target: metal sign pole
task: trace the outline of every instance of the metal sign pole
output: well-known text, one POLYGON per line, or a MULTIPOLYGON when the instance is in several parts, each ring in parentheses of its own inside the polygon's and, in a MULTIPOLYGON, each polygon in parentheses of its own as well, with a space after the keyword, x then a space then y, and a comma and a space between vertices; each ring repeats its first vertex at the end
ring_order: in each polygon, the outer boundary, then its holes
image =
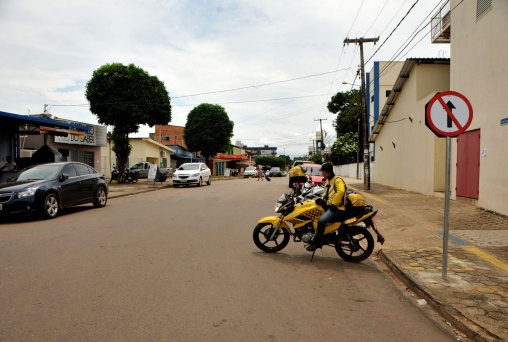
POLYGON ((450 172, 451 137, 447 135, 446 140, 446 155, 445 194, 444 222, 443 239, 443 245, 442 268, 442 278, 447 281, 447 274, 448 252, 449 224, 450 198, 450 172))

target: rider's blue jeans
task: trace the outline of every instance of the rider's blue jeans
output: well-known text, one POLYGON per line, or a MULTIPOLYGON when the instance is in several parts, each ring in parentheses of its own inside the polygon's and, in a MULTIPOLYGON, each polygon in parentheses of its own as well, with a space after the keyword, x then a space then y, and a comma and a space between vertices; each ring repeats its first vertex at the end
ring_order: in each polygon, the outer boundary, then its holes
POLYGON ((320 238, 322 237, 325 229, 325 226, 330 223, 343 221, 345 218, 345 212, 341 210, 336 209, 332 210, 328 209, 318 220, 317 237, 320 238))

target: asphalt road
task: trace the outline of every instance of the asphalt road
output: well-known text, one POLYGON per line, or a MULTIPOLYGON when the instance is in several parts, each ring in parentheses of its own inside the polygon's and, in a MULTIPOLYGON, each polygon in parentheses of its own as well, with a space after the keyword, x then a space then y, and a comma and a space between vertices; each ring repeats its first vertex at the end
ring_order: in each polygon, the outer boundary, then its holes
POLYGON ((301 244, 291 243, 282 253, 266 254, 258 250, 252 242, 252 230, 259 218, 273 213, 275 199, 287 188, 287 178, 261 182, 251 179, 215 182, 209 187, 168 189, 113 199, 102 209, 85 206, 66 211, 55 220, 17 220, 0 224, 0 341, 343 341, 451 341, 452 337, 436 326, 400 293, 385 274, 379 270, 373 260, 358 264, 345 263, 330 248, 318 252, 313 262, 301 244))

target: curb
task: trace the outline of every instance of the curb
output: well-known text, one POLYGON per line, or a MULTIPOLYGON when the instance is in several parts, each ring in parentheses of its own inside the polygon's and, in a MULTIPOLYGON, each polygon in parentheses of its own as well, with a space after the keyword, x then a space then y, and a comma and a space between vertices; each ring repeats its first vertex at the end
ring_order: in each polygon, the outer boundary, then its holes
POLYGON ((110 199, 128 196, 154 191, 163 189, 172 188, 172 185, 166 185, 161 187, 132 191, 134 192, 123 192, 121 193, 117 192, 113 192, 116 195, 111 196, 112 192, 111 191, 110 192, 108 188, 108 199, 110 199))
POLYGON ((482 327, 451 306, 445 303, 442 303, 435 299, 424 287, 419 285, 417 281, 408 274, 403 271, 392 259, 381 250, 380 249, 378 256, 389 269, 409 288, 416 294, 427 301, 433 309, 449 322, 467 335, 467 337, 475 341, 502 341, 503 339, 482 327))

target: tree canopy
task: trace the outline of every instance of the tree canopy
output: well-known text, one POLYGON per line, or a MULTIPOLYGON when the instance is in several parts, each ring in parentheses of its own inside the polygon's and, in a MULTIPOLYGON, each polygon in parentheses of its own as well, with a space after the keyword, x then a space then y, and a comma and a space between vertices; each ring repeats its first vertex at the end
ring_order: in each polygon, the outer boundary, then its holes
POLYGON ((146 125, 153 126, 157 124, 165 125, 171 120, 171 109, 170 98, 163 82, 155 76, 151 76, 147 72, 133 64, 125 65, 118 63, 111 63, 102 66, 93 72, 92 77, 87 84, 85 95, 90 103, 90 109, 93 114, 97 115, 99 123, 114 126, 116 130, 128 133, 137 132, 140 125, 146 125))
POLYGON ((361 95, 359 90, 355 89, 347 92, 340 92, 332 97, 327 106, 328 110, 332 113, 337 114, 337 117, 335 121, 335 126, 338 136, 345 133, 358 131, 358 120, 361 114, 361 95))
POLYGON ((283 156, 275 157, 277 156, 257 156, 255 160, 257 166, 258 165, 268 166, 275 167, 279 167, 282 169, 286 168, 287 164, 287 159, 283 156))
POLYGON ((98 117, 99 123, 114 126, 111 136, 114 145, 113 149, 117 155, 119 171, 123 172, 127 163, 131 148, 128 139, 128 134, 139 131, 139 125, 146 125, 167 124, 171 119, 171 109, 170 98, 163 82, 155 76, 151 76, 147 72, 133 64, 125 65, 118 63, 104 64, 93 72, 92 78, 87 83, 85 95, 90 104, 90 111, 98 117))
POLYGON ((184 137, 187 147, 192 151, 199 151, 207 160, 219 152, 224 152, 228 149, 233 133, 234 122, 230 121, 227 113, 222 106, 213 104, 203 103, 192 109, 188 115, 186 124, 184 130, 184 137))
POLYGON ((340 135, 335 142, 332 147, 332 153, 331 158, 333 163, 337 165, 347 164, 356 162, 357 154, 357 133, 350 132, 340 135))
POLYGON ((363 131, 360 126, 360 137, 358 137, 359 120, 361 113, 361 93, 357 88, 347 92, 340 92, 333 96, 327 106, 328 110, 332 113, 337 114, 334 124, 337 135, 337 140, 333 145, 331 159, 336 164, 348 164, 356 161, 358 145, 358 138, 363 140, 363 131))
POLYGON ((323 156, 320 152, 316 152, 310 156, 310 159, 313 163, 318 164, 322 164, 323 162, 323 156))

